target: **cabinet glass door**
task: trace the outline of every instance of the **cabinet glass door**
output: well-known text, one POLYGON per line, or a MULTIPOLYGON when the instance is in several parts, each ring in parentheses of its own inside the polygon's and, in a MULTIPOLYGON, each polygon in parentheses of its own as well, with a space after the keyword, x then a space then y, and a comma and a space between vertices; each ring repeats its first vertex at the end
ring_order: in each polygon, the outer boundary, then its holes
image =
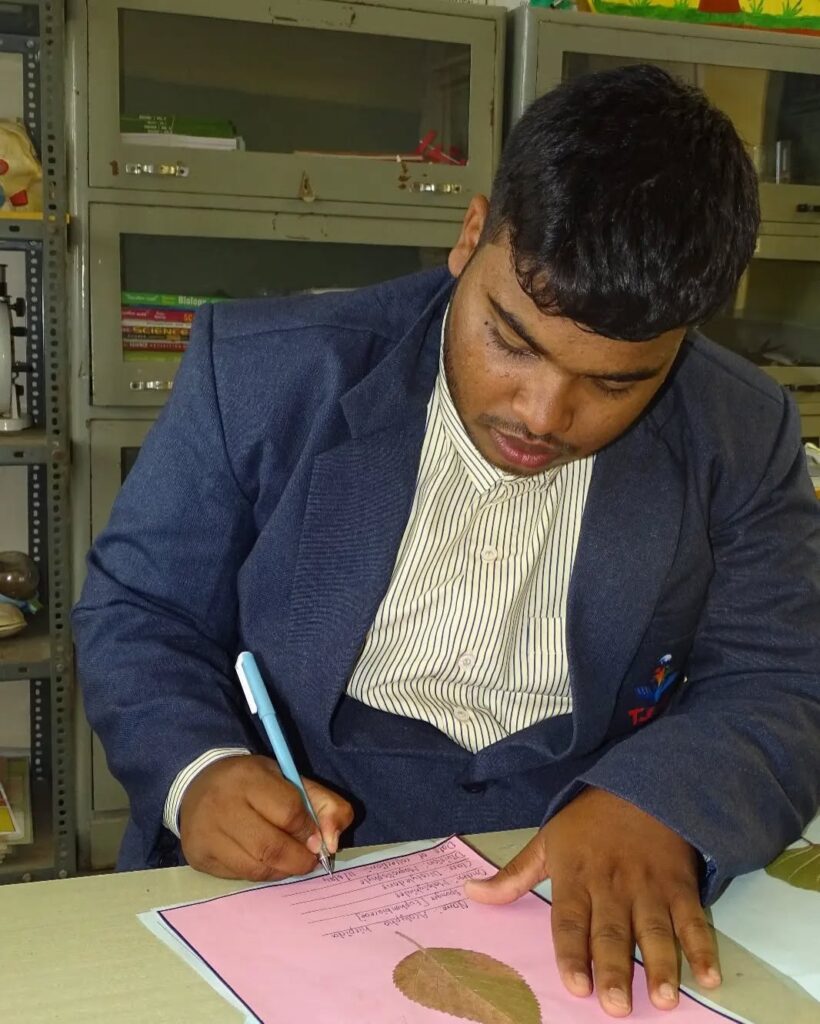
POLYGON ((641 20, 541 12, 532 14, 538 26, 535 74, 531 76, 535 95, 585 73, 645 62, 659 65, 677 77, 704 90, 712 102, 730 116, 751 153, 760 177, 763 221, 788 222, 820 226, 820 63, 816 42, 784 34, 673 25, 635 24, 641 20))
POLYGON ((473 192, 488 190, 499 140, 494 109, 500 95, 502 12, 477 9, 439 13, 313 0, 236 0, 225 17, 225 5, 211 0, 89 1, 90 174, 92 186, 124 187, 227 196, 296 198, 464 207, 473 192))
POLYGON ((90 204, 92 397, 94 405, 147 406, 162 404, 170 388, 179 359, 186 346, 194 310, 201 301, 273 297, 314 290, 355 288, 444 264, 460 227, 453 221, 390 220, 316 214, 268 213, 90 204))

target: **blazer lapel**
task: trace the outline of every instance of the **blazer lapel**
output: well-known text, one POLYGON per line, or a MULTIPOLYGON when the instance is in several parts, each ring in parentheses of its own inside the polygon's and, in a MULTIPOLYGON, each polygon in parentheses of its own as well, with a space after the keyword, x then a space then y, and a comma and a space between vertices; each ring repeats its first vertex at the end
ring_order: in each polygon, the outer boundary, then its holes
POLYGON ((676 552, 684 506, 684 479, 665 443, 656 434, 651 415, 646 417, 622 438, 598 455, 590 486, 569 593, 567 631, 573 706, 574 733, 569 752, 582 753, 597 746, 606 736, 619 687, 652 618, 676 552))
POLYGON ((300 684, 293 687, 294 710, 304 711, 311 719, 329 722, 387 587, 412 504, 429 400, 437 371, 442 318, 452 283, 450 278, 406 336, 377 368, 343 397, 342 404, 351 432, 350 438, 315 458, 300 540, 289 618, 286 662, 300 684))

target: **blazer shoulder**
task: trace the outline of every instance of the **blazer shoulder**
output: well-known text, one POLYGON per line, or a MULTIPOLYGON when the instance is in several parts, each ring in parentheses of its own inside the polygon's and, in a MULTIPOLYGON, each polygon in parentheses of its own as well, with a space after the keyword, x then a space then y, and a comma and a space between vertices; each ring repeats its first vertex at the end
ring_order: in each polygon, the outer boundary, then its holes
POLYGON ((675 460, 699 481, 704 493, 724 511, 740 507, 761 488, 773 487, 788 476, 802 455, 799 417, 795 404, 781 386, 753 364, 696 332, 690 332, 681 351, 679 359, 661 399, 649 417, 675 460))
POLYGON ((312 336, 322 337, 325 341, 339 338, 339 334, 375 335, 397 342, 422 312, 432 297, 443 285, 449 275, 445 268, 439 268, 360 288, 319 291, 272 298, 239 300, 215 304, 213 308, 213 339, 215 344, 244 342, 251 344, 261 336, 268 344, 274 339, 285 342, 312 336))
POLYGON ((357 290, 212 304, 196 316, 192 336, 197 335, 195 351, 201 364, 208 366, 224 443, 236 477, 246 494, 253 493, 259 484, 265 459, 275 462, 274 477, 298 459, 339 443, 348 433, 341 398, 379 366, 394 351, 448 282, 449 273, 435 270, 357 290))
POLYGON ((780 435, 784 419, 789 413, 789 403, 785 390, 750 361, 712 341, 699 332, 690 332, 685 340, 678 365, 673 372, 670 389, 673 400, 668 409, 681 413, 694 434, 710 438, 721 447, 740 444, 744 449, 780 435))

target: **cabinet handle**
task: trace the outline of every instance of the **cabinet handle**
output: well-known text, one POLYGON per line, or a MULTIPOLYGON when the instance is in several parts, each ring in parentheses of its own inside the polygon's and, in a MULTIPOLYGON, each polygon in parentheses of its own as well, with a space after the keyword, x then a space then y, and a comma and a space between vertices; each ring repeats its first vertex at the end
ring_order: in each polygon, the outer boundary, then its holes
POLYGON ((300 182, 298 194, 299 198, 306 203, 310 203, 314 202, 316 198, 316 194, 314 190, 307 172, 303 172, 300 182))
POLYGON ((180 163, 174 163, 168 164, 162 163, 158 164, 148 163, 126 163, 125 168, 125 173, 132 175, 170 176, 184 178, 189 176, 189 170, 188 166, 180 163))
POLYGON ((820 204, 799 203, 796 207, 796 213, 820 213, 820 204))
POLYGON ((174 382, 168 380, 151 380, 145 381, 139 380, 129 382, 129 388, 133 391, 171 391, 174 382))
POLYGON ((457 194, 461 192, 462 186, 458 183, 441 183, 411 182, 408 187, 410 191, 421 193, 432 193, 457 194))

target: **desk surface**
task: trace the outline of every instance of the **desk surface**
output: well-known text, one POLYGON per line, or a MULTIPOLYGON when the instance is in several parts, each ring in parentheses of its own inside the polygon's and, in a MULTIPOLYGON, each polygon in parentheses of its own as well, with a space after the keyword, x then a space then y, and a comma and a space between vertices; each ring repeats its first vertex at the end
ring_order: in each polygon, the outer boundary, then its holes
MULTIPOLYGON (((120 1024, 203 1024, 238 1024, 243 1017, 220 998, 195 972, 157 940, 137 919, 136 914, 160 906, 216 896, 244 888, 243 884, 215 879, 186 867, 21 884, 0 887, 0 962, 4 966, 1 1003, 9 1018, 31 1024, 83 1022, 89 1024, 116 1021, 120 1024)), ((802 989, 721 934, 717 934, 725 981, 715 998, 723 1006, 759 1024, 819 1024, 820 1006, 802 989)), ((522 830, 469 837, 469 841, 489 859, 501 865, 517 852, 535 830, 522 830)), ((692 981, 684 966, 684 981, 692 981)), ((365 851, 347 851, 348 857, 365 851)))

